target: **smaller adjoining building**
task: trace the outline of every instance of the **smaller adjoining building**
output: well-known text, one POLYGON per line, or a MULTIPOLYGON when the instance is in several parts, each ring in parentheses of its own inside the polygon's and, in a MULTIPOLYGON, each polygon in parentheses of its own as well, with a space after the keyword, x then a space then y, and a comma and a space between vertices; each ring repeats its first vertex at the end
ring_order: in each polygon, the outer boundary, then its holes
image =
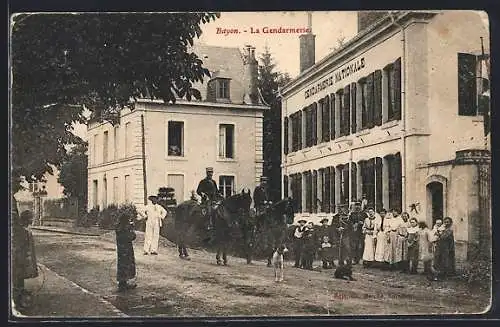
POLYGON ((223 196, 229 196, 245 189, 253 190, 262 174, 263 166, 263 113, 270 108, 264 104, 257 83, 258 66, 254 47, 246 46, 243 52, 236 48, 196 45, 191 49, 203 62, 203 66, 211 71, 211 77, 193 86, 201 92, 202 100, 177 100, 175 104, 166 104, 160 100, 143 98, 136 101, 134 110, 125 109, 120 112, 119 124, 115 125, 93 121, 88 124, 89 155, 88 172, 88 208, 103 208, 111 204, 132 203, 138 205, 143 205, 148 195, 157 193, 160 187, 168 186, 174 188, 175 198, 179 203, 190 198, 192 190, 196 190, 199 181, 205 177, 205 167, 214 167, 214 178, 223 196))

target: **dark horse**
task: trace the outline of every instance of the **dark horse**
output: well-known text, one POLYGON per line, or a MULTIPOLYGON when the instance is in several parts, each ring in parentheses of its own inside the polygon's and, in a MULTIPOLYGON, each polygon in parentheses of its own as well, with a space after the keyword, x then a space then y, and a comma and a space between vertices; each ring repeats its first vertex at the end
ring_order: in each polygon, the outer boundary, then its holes
MULTIPOLYGON (((232 230, 235 226, 242 226, 245 219, 249 217, 250 206, 252 201, 250 191, 246 192, 244 190, 240 193, 224 199, 220 197, 215 203, 213 208, 214 220, 214 236, 213 240, 216 246, 217 251, 216 258, 218 265, 222 264, 227 265, 227 249, 231 240, 232 230)), ((176 211, 176 220, 181 228, 176 229, 178 234, 185 233, 187 229, 190 225, 195 224, 198 230, 203 230, 208 220, 205 209, 196 200, 188 200, 178 205, 176 211)))
POLYGON ((256 229, 263 237, 262 241, 266 257, 268 266, 271 266, 272 255, 275 249, 284 244, 286 240, 287 228, 288 224, 292 224, 294 216, 294 206, 293 199, 288 197, 268 206, 265 210, 264 213, 256 217, 256 229))

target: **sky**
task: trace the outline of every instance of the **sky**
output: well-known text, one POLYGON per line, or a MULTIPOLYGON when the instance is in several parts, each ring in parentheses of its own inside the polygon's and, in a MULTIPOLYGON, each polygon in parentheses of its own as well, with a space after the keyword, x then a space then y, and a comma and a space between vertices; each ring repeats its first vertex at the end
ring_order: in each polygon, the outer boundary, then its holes
MULTIPOLYGON (((308 28, 307 12, 303 11, 291 12, 222 12, 220 18, 202 26, 203 33, 198 41, 210 45, 234 47, 243 48, 245 44, 255 46, 258 58, 267 45, 275 60, 277 71, 288 72, 292 78, 299 74, 299 37, 300 33, 282 33, 278 34, 264 33, 265 28, 308 28), (239 34, 217 34, 218 29, 238 29, 239 34), (255 30, 259 29, 261 33, 251 33, 251 29, 255 30)), ((357 32, 356 12, 324 11, 312 12, 312 31, 316 36, 315 43, 316 49, 315 60, 319 61, 328 54, 332 52, 332 48, 336 46, 338 37, 344 37, 346 41, 352 38, 357 32)))
MULTIPOLYGON (((267 45, 276 65, 275 70, 283 73, 287 72, 293 78, 299 75, 299 37, 300 33, 283 33, 277 34, 265 33, 266 29, 283 28, 308 28, 308 22, 307 11, 296 11, 294 12, 222 12, 221 17, 201 26, 202 34, 199 39, 195 39, 195 43, 200 43, 217 46, 236 47, 241 49, 248 44, 256 47, 256 56, 259 57, 267 45), (239 30, 238 34, 233 33, 227 34, 221 33, 223 29, 230 30, 239 30), (258 29, 261 33, 251 33, 258 29)), ((342 37, 346 42, 357 33, 357 27, 356 12, 340 11, 317 11, 312 13, 312 33, 316 35, 315 42, 315 62, 319 61, 332 51, 333 47, 337 46, 337 40, 342 37)), ((86 140, 86 125, 74 124, 74 133, 86 140)))

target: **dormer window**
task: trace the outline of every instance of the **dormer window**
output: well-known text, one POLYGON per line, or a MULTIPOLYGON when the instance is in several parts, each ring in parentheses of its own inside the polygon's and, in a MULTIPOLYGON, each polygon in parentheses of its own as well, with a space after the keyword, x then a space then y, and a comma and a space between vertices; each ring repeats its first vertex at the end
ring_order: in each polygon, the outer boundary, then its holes
POLYGON ((229 99, 230 97, 230 80, 228 79, 218 78, 216 81, 216 95, 217 99, 229 99))

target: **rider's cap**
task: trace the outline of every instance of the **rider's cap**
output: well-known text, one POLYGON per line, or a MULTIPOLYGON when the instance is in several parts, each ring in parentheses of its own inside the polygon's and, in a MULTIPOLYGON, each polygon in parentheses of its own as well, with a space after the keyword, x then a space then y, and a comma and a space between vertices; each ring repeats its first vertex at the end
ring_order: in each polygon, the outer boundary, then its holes
POLYGON ((301 219, 297 221, 299 222, 297 223, 307 223, 307 221, 303 219, 301 219))
POLYGON ((206 170, 206 172, 213 172, 214 171, 213 167, 207 167, 206 170))

